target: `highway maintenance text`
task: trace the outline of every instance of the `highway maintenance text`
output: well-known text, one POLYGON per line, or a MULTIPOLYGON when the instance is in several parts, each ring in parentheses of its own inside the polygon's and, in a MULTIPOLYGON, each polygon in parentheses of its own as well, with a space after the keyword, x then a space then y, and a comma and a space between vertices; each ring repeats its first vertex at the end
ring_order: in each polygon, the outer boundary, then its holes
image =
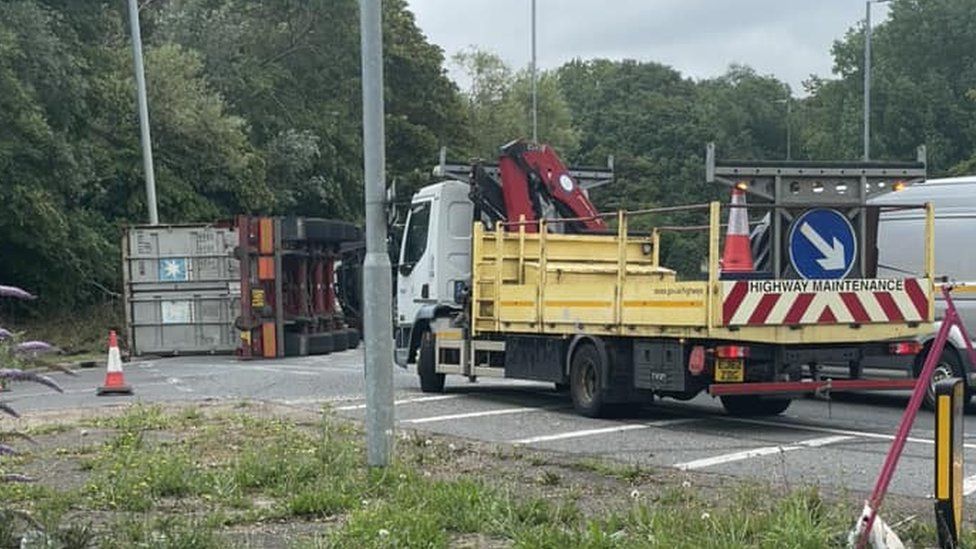
POLYGON ((836 280, 797 280, 767 280, 749 281, 748 292, 766 293, 805 292, 858 292, 862 291, 881 292, 904 291, 904 280, 898 279, 858 279, 836 280))

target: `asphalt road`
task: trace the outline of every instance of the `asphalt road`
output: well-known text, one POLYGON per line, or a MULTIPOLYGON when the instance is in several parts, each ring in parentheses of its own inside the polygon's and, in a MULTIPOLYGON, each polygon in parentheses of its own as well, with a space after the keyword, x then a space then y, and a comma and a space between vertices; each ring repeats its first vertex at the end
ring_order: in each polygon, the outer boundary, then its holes
MULTIPOLYGON (((856 395, 827 402, 809 399, 796 400, 786 414, 774 418, 742 419, 726 416, 719 402, 703 395, 689 402, 659 401, 632 416, 613 419, 591 419, 574 415, 567 394, 556 393, 549 384, 501 380, 481 380, 475 383, 449 376, 445 395, 421 394, 415 373, 395 368, 397 423, 404 428, 642 464, 700 472, 760 478, 794 485, 807 483, 869 493, 888 450, 908 396, 898 395, 856 395)), ((361 349, 327 356, 244 362, 223 356, 187 357, 128 363, 125 367, 126 381, 135 388, 135 396, 95 397, 95 390, 105 374, 102 369, 82 370, 77 377, 53 374, 66 391, 60 395, 35 384, 16 384, 3 398, 20 412, 98 407, 128 402, 169 402, 263 400, 316 409, 327 403, 338 413, 351 418, 362 418, 365 411, 361 349)), ((921 411, 901 460, 890 491, 907 496, 928 497, 932 494, 933 446, 933 414, 921 411)), ((976 421, 966 425, 966 462, 976 460, 976 421)), ((966 478, 965 489, 970 499, 976 498, 976 474, 966 478)))

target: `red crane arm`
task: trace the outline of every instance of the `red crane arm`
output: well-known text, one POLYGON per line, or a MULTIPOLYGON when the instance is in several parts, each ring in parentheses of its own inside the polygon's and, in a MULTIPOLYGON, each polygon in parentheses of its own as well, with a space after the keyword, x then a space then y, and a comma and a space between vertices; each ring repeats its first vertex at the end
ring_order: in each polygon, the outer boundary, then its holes
MULTIPOLYGON (((545 199, 553 204, 557 210, 560 218, 576 218, 569 225, 578 231, 602 231, 608 229, 606 224, 577 182, 552 148, 546 145, 533 144, 522 141, 515 141, 503 147, 499 163, 503 195, 508 221, 517 221, 524 215, 526 221, 535 221, 543 217, 541 199, 545 199)), ((526 226, 526 232, 537 232, 537 225, 530 224, 526 226)))

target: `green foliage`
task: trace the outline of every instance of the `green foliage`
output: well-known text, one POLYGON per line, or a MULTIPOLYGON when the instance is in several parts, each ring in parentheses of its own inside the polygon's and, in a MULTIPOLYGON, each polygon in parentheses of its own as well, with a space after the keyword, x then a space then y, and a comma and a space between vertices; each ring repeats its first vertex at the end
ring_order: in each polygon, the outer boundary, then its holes
MULTIPOLYGON (((291 0, 176 0, 143 4, 141 16, 160 217, 165 222, 209 221, 247 212, 310 215, 358 220, 362 212, 360 75, 357 3, 353 0, 299 2, 291 0)), ((120 286, 119 227, 145 219, 143 173, 124 3, 17 0, 0 4, 0 143, 0 278, 36 289, 50 308, 66 308, 95 301, 120 286)), ((467 146, 467 130, 457 89, 444 73, 442 50, 428 43, 402 0, 385 2, 388 161, 390 177, 418 179, 435 158, 440 145, 467 146)))
MULTIPOLYGON (((174 0, 144 3, 141 12, 160 212, 165 223, 210 220, 246 212, 311 215, 359 220, 362 212, 360 74, 358 9, 356 0, 174 0)), ((111 296, 120 284, 119 227, 145 219, 143 176, 126 19, 122 3, 57 0, 14 0, 0 3, 0 275, 1 279, 36 289, 48 307, 65 309, 111 296)), ((610 154, 616 158, 617 182, 592 194, 601 209, 631 209, 724 199, 723 189, 703 183, 704 145, 713 140, 721 157, 784 159, 789 124, 794 159, 857 159, 861 153, 863 29, 859 23, 834 44, 835 76, 810 78, 803 97, 792 97, 783 82, 743 66, 732 66, 723 76, 695 81, 660 63, 602 59, 573 61, 539 76, 539 140, 553 144, 569 163, 602 165, 610 154)), ((450 146, 453 158, 494 157, 500 144, 531 135, 531 80, 527 71, 514 69, 489 52, 471 49, 452 59, 468 74, 470 86, 462 91, 446 77, 443 50, 426 40, 404 0, 384 1, 385 74, 388 177, 398 182, 401 200, 429 181, 429 168, 441 146, 450 146)), ((893 0, 888 21, 876 23, 873 46, 872 158, 913 159, 916 145, 927 144, 931 175, 976 172, 976 13, 969 0, 893 0)), ((704 242, 698 235, 665 235, 662 259, 686 275, 697 275, 704 242)), ((648 219, 640 226, 701 222, 700 216, 685 214, 648 219)))
MULTIPOLYGON (((938 176, 951 170, 958 173, 971 172, 976 164, 976 104, 966 98, 976 83, 976 13, 968 0, 896 0, 890 4, 889 19, 875 27, 872 38, 872 158, 912 159, 917 145, 927 145, 930 174, 938 176)), ((809 115, 804 118, 804 140, 809 140, 808 154, 822 158, 857 158, 861 151, 861 126, 863 87, 863 24, 849 30, 832 48, 838 80, 812 80, 809 115)))
MULTIPOLYGON (((474 136, 470 152, 473 156, 493 160, 497 157, 499 146, 521 137, 527 139, 532 137, 532 83, 530 73, 526 70, 515 72, 498 56, 488 51, 472 48, 454 55, 453 61, 462 68, 470 80, 470 88, 464 92, 464 100, 467 112, 467 124, 474 136)), ((562 154, 570 156, 575 153, 579 144, 579 132, 573 125, 570 110, 561 90, 555 73, 543 71, 538 76, 538 138, 540 142, 552 145, 562 154)))

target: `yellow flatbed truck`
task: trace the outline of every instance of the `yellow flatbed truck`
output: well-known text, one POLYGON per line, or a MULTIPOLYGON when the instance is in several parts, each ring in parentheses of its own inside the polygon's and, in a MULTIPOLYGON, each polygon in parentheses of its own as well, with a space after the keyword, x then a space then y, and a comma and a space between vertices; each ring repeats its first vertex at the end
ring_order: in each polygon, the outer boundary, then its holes
MULTIPOLYGON (((469 182, 445 181, 422 189, 414 198, 402 248, 398 292, 397 357, 402 364, 416 363, 423 390, 443 391, 445 375, 516 378, 551 382, 570 391, 577 412, 597 417, 616 404, 647 402, 656 396, 689 399, 704 391, 720 397, 728 412, 741 415, 766 415, 784 412, 794 395, 825 390, 902 389, 913 385, 910 379, 861 379, 860 363, 868 357, 902 363, 910 371, 933 320, 933 216, 931 207, 919 205, 927 214, 924 260, 926 272, 914 278, 881 279, 870 276, 875 259, 849 251, 843 277, 816 279, 789 272, 789 265, 774 266, 779 272, 740 273, 730 278, 720 268, 723 234, 723 211, 737 207, 718 203, 607 214, 614 228, 602 234, 564 234, 551 231, 552 226, 568 219, 484 222, 485 216, 468 203, 469 182), (660 264, 660 236, 663 231, 690 229, 664 226, 637 234, 627 228, 641 218, 695 209, 707 216, 707 225, 690 228, 707 231, 707 277, 681 281, 676 272, 660 264), (826 379, 819 374, 823 364, 844 364, 850 369, 846 379, 826 379)), ((772 230, 771 217, 787 211, 788 218, 817 229, 816 217, 803 218, 800 212, 832 209, 866 229, 853 236, 869 240, 872 214, 861 196, 854 205, 823 199, 822 185, 844 179, 839 175, 833 180, 795 177, 786 186, 820 198, 758 204, 748 208, 766 211, 767 230, 772 230)), ((861 165, 861 184, 895 184, 918 173, 918 166, 874 165, 874 172, 861 165)), ((736 174, 734 185, 763 188, 763 175, 736 174)), ((789 170, 810 169, 792 162, 789 170)))

